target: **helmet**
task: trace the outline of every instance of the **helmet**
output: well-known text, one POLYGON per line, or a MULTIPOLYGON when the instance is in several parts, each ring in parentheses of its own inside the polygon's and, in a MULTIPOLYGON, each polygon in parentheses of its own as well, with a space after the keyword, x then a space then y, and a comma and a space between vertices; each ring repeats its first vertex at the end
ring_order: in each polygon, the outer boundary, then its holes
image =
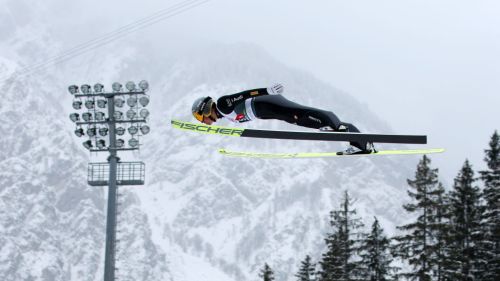
POLYGON ((207 96, 208 97, 201 97, 195 100, 192 107, 192 113, 195 118, 199 121, 203 121, 203 117, 207 117, 210 116, 211 112, 212 105, 214 104, 214 100, 211 97, 207 96))

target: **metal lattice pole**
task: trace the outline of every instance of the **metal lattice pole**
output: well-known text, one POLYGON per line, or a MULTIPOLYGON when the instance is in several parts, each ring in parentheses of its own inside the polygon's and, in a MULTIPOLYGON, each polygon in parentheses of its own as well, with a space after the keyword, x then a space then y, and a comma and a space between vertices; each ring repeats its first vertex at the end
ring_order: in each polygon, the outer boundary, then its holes
POLYGON ((115 281, 115 267, 116 219, 117 175, 117 167, 118 159, 116 149, 116 123, 114 119, 114 96, 107 97, 108 103, 108 113, 109 119, 108 119, 110 143, 110 148, 109 150, 110 154, 108 160, 110 166, 109 173, 109 181, 108 198, 107 215, 106 236, 105 259, 104 281, 115 281))

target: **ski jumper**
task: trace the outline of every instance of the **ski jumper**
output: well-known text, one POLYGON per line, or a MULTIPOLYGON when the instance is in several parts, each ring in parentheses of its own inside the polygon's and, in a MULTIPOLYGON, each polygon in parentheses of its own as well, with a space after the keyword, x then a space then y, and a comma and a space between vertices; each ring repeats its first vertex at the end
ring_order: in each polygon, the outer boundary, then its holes
MULTIPOLYGON (((256 119, 276 119, 300 126, 317 129, 328 126, 337 132, 343 127, 349 132, 360 132, 353 124, 342 122, 339 119, 333 112, 305 106, 293 102, 288 100, 279 94, 269 94, 266 88, 260 88, 245 91, 230 95, 223 96, 218 99, 216 105, 217 112, 218 117, 223 117, 231 121, 240 123, 250 121, 256 119)), ((350 144, 362 150, 366 148, 366 142, 350 142, 350 144)))

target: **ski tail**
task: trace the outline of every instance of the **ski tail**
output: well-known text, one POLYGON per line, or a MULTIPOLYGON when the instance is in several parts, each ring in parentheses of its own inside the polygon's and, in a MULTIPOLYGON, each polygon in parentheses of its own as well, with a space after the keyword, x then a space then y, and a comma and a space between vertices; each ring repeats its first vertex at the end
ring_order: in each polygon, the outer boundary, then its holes
POLYGON ((410 144, 427 144, 427 136, 423 135, 401 135, 379 134, 356 133, 340 132, 323 132, 301 131, 290 131, 268 130, 244 129, 240 128, 216 126, 173 120, 170 122, 174 128, 184 130, 192 131, 200 133, 225 135, 226 136, 277 139, 303 140, 320 141, 332 141, 355 142, 391 143, 410 144))
POLYGON ((311 158, 318 158, 341 157, 354 157, 371 156, 394 155, 410 155, 427 154, 442 153, 446 150, 442 148, 435 148, 433 149, 428 149, 394 150, 381 150, 376 152, 364 154, 338 154, 338 152, 330 152, 308 153, 310 152, 302 153, 266 153, 254 152, 232 151, 224 149, 219 149, 219 153, 223 155, 233 157, 256 158, 281 159, 311 158))

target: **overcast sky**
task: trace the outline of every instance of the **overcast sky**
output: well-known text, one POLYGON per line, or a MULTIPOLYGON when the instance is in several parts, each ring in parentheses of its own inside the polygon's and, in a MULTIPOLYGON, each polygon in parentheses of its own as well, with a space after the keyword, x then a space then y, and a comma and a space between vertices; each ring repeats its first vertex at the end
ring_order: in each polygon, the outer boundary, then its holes
MULTIPOLYGON (((428 134, 429 147, 443 147, 447 149, 446 154, 433 156, 434 165, 439 168, 448 181, 455 176, 465 159, 469 158, 476 169, 483 168, 483 153, 494 130, 500 128, 500 1, 431 0, 405 1, 397 0, 373 1, 318 0, 314 1, 280 0, 210 0, 205 4, 154 25, 141 33, 163 42, 180 37, 201 39, 231 43, 236 42, 250 42, 262 47, 279 60, 292 67, 310 72, 319 78, 348 93, 368 105, 370 109, 390 124, 396 133, 428 134)), ((131 1, 72 1, 50 0, 53 5, 40 12, 52 26, 52 30, 69 47, 110 31, 182 1, 131 1)), ((7 1, 14 12, 22 16, 17 3, 34 3, 27 0, 7 1)))

